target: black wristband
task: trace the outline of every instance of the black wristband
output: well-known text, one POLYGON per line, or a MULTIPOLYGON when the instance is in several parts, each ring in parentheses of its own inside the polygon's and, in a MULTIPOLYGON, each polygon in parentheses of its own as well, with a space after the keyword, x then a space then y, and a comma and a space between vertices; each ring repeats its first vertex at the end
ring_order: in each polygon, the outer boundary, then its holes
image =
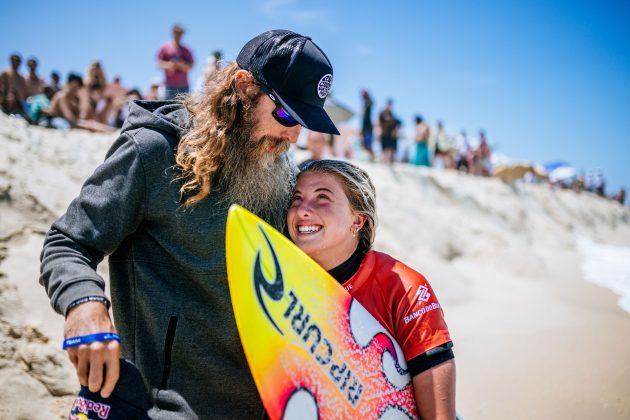
POLYGON ((86 296, 88 297, 83 297, 76 300, 72 302, 68 305, 67 310, 68 310, 83 303, 90 302, 94 301, 104 303, 108 310, 110 308, 110 304, 109 300, 102 296, 86 296))

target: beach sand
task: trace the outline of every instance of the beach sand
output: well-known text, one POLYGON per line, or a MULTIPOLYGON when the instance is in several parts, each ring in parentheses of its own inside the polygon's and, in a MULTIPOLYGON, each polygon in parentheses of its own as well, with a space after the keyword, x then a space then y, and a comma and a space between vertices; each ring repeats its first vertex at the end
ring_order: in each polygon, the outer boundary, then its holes
MULTIPOLYGON (((620 309, 613 292, 584 281, 576 240, 582 236, 598 243, 630 246, 630 210, 613 202, 582 193, 554 189, 546 185, 504 184, 498 180, 477 178, 446 171, 398 165, 360 163, 370 174, 377 188, 379 221, 375 248, 390 253, 426 275, 442 303, 455 345, 457 368, 457 409, 464 419, 537 419, 560 418, 585 419, 630 419, 630 314, 620 309)), ((42 287, 38 284, 40 251, 44 233, 79 191, 82 182, 103 159, 107 149, 115 137, 78 131, 61 132, 29 127, 0 114, 0 418, 66 418, 78 384, 66 356, 60 348, 63 332, 63 318, 53 312, 42 287)))

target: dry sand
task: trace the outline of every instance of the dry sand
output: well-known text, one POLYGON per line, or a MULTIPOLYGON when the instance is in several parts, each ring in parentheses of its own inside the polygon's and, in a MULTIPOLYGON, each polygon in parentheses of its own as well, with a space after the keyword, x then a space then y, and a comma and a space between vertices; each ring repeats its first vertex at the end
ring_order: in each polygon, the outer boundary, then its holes
MULTIPOLYGON (((630 418, 630 315, 619 308, 612 292, 583 281, 575 239, 581 235, 597 242, 630 246, 630 211, 614 202, 539 185, 506 184, 494 179, 481 179, 440 170, 362 163, 371 175, 378 189, 379 223, 376 248, 388 252, 427 275, 443 305, 454 341, 458 373, 458 410, 465 419, 630 418)), ((39 283, 39 255, 45 231, 56 217, 61 214, 79 190, 82 182, 102 159, 114 137, 77 131, 64 132, 29 127, 0 114, 0 419, 29 418, 42 419, 65 418, 78 385, 65 353, 60 348, 64 320, 53 312, 39 283)))

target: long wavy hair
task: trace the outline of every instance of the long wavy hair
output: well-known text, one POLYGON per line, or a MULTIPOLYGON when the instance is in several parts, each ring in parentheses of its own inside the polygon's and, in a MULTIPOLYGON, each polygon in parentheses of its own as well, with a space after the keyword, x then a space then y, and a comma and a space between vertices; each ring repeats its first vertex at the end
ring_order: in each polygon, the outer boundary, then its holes
POLYGON ((181 137, 176 156, 176 163, 181 172, 180 178, 184 181, 179 191, 182 198, 186 197, 183 203, 185 207, 189 207, 201 201, 210 193, 214 177, 224 161, 226 147, 228 140, 233 133, 249 123, 248 110, 255 105, 262 92, 248 104, 242 101, 238 94, 235 84, 235 76, 239 69, 237 63, 232 63, 222 70, 214 72, 205 83, 203 91, 200 95, 191 95, 183 100, 183 104, 192 116, 192 127, 181 137))

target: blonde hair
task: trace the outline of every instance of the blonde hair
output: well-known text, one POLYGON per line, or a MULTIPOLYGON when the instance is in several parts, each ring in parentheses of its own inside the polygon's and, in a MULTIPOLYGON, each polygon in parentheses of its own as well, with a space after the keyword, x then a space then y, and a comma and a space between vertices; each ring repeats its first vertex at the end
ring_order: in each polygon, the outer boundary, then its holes
POLYGON ((304 173, 312 172, 329 174, 334 176, 341 180, 344 191, 350 203, 352 211, 365 216, 365 221, 362 227, 358 233, 360 245, 366 250, 370 250, 375 238, 377 220, 376 211, 376 193, 375 188, 366 171, 354 165, 344 161, 334 160, 317 160, 307 163, 298 175, 298 179, 304 173))
POLYGON ((246 104, 240 99, 235 86, 235 75, 240 69, 236 63, 232 63, 221 70, 213 73, 205 83, 203 92, 197 96, 189 96, 183 100, 183 104, 192 116, 192 126, 182 137, 177 149, 176 160, 177 165, 181 171, 181 178, 184 182, 180 189, 180 194, 183 198, 190 194, 184 201, 184 206, 189 207, 203 200, 211 191, 213 178, 223 163, 227 141, 233 133, 248 123, 247 112, 250 105, 255 105, 258 97, 252 99, 252 103, 246 104))

